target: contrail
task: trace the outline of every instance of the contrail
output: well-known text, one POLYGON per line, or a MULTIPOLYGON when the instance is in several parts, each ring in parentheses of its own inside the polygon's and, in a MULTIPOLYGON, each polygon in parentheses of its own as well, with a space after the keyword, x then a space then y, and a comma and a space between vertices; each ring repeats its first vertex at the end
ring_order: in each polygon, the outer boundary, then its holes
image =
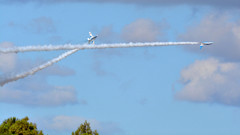
POLYGON ((68 50, 79 49, 77 50, 86 49, 95 49, 114 48, 119 48, 138 47, 142 47, 161 46, 165 46, 184 45, 198 45, 202 43, 200 42, 147 42, 145 43, 123 43, 105 44, 94 45, 84 44, 79 44, 71 45, 73 44, 57 45, 52 45, 34 46, 17 47, 11 48, 0 48, 0 53, 16 53, 21 52, 38 51, 47 51, 64 50, 68 50))
POLYGON ((30 75, 32 75, 37 72, 45 68, 50 66, 55 63, 61 60, 74 53, 78 51, 80 49, 75 49, 68 51, 53 59, 37 67, 35 67, 30 70, 26 72, 24 72, 14 75, 10 75, 6 77, 0 77, 0 85, 2 86, 6 84, 7 83, 18 80, 19 79, 25 78, 26 77, 30 75))

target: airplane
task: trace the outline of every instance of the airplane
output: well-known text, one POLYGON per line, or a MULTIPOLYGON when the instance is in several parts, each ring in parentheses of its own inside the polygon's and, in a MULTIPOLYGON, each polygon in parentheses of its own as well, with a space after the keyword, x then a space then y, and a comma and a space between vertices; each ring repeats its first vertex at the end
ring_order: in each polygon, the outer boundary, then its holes
POLYGON ((206 45, 210 45, 214 43, 212 42, 201 42, 200 44, 200 48, 201 50, 203 46, 206 45))
POLYGON ((95 41, 94 40, 99 36, 95 35, 97 36, 93 36, 91 32, 89 32, 90 37, 86 40, 88 40, 88 44, 90 44, 92 42, 94 45, 95 43, 95 41))

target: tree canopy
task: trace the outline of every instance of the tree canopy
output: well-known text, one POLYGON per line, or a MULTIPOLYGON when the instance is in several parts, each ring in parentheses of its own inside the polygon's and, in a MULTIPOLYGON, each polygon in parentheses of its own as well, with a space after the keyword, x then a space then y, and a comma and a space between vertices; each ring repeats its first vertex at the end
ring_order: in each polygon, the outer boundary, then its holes
POLYGON ((82 123, 75 132, 72 132, 72 135, 99 135, 99 132, 98 134, 97 130, 92 131, 91 127, 90 126, 90 122, 89 124, 86 120, 83 125, 82 123))
POLYGON ((42 131, 41 130, 39 131, 38 132, 37 127, 35 123, 28 122, 29 118, 27 117, 26 117, 22 119, 18 119, 15 117, 11 117, 13 118, 10 118, 4 121, 0 126, 0 134, 3 135, 44 135, 42 131))
MULTIPOLYGON (((0 126, 0 135, 44 135, 42 131, 43 130, 37 130, 37 127, 35 123, 29 122, 28 123, 29 119, 30 118, 26 117, 22 119, 17 119, 16 117, 12 117, 3 121, 3 122, 0 126)), ((97 130, 92 131, 91 127, 90 126, 90 122, 89 124, 86 120, 83 124, 81 124, 75 132, 72 132, 72 135, 99 135, 99 132, 98 134, 97 130)))

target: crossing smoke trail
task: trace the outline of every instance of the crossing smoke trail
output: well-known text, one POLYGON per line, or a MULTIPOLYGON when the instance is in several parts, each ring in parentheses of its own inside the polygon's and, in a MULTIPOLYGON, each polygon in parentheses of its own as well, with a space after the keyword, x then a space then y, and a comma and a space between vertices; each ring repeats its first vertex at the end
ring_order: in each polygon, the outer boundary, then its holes
POLYGON ((66 50, 70 50, 55 58, 37 67, 32 68, 31 70, 14 75, 10 75, 5 77, 0 77, 0 85, 2 86, 6 84, 7 83, 18 80, 19 79, 24 78, 37 72, 45 68, 50 66, 55 63, 78 51, 78 50, 87 49, 96 49, 115 48, 119 48, 138 47, 142 47, 161 46, 165 46, 184 45, 198 45, 202 42, 150 42, 148 43, 128 43, 108 44, 93 45, 85 44, 80 44, 74 45, 70 44, 62 45, 58 45, 52 46, 54 45, 34 46, 17 47, 11 48, 0 48, 0 53, 16 53, 20 52, 39 51, 47 51, 66 50))
POLYGON ((0 53, 16 53, 21 52, 38 51, 46 51, 63 50, 67 50, 80 49, 78 50, 87 49, 96 49, 115 48, 120 48, 137 47, 141 47, 160 46, 165 46, 184 45, 198 45, 201 43, 199 42, 148 42, 144 43, 126 43, 108 44, 91 45, 87 44, 78 44, 74 45, 70 44, 60 45, 52 45, 34 46, 17 47, 11 48, 0 48, 0 53))
POLYGON ((35 67, 30 70, 26 72, 20 73, 15 75, 11 75, 6 77, 1 77, 0 80, 0 85, 2 86, 6 84, 7 83, 18 80, 19 79, 24 78, 30 75, 32 75, 37 72, 45 68, 50 66, 55 63, 56 63, 61 60, 74 53, 78 51, 80 49, 74 49, 69 51, 68 51, 53 59, 37 67, 35 67))

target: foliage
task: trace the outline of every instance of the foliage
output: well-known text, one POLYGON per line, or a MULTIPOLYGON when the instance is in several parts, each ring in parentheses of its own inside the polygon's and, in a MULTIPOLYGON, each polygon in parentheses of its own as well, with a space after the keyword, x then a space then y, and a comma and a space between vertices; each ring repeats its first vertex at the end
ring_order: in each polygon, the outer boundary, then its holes
POLYGON ((84 123, 85 124, 81 124, 78 129, 74 132, 72 132, 72 135, 98 135, 100 134, 96 131, 98 130, 93 131, 91 130, 90 123, 89 124, 86 120, 84 123))
POLYGON ((0 126, 0 134, 3 135, 43 135, 43 132, 41 130, 39 131, 38 132, 37 127, 35 123, 28 122, 29 118, 27 117, 24 118, 20 120, 15 117, 11 117, 13 118, 10 118, 4 121, 0 126))

